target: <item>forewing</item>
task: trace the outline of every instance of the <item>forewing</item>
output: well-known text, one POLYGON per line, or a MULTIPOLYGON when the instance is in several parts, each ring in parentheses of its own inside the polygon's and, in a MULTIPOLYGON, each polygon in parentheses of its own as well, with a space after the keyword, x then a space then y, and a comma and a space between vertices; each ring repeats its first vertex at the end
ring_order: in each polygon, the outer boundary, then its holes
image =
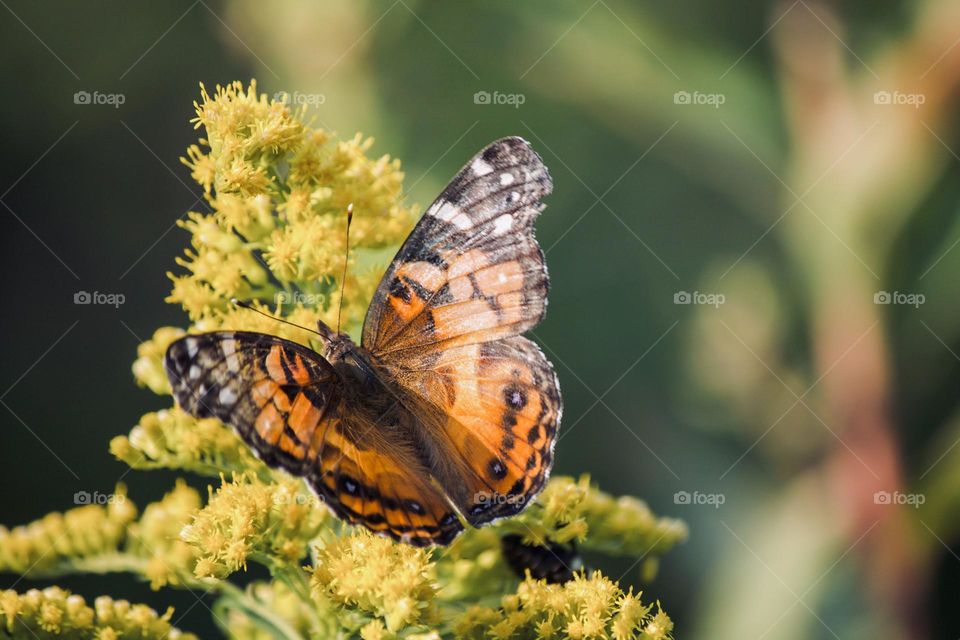
POLYGON ((425 214, 398 253, 376 291, 364 322, 363 345, 383 360, 399 360, 422 348, 443 349, 516 335, 538 324, 545 311, 548 280, 542 252, 534 237, 533 222, 542 209, 541 199, 552 191, 552 182, 544 163, 525 140, 514 137, 496 141, 480 152, 458 173, 425 214))
POLYGON ((379 436, 378 426, 363 418, 350 404, 340 376, 322 356, 296 343, 263 334, 243 332, 218 332, 188 336, 172 343, 167 352, 165 364, 174 394, 182 409, 198 417, 214 417, 233 427, 264 462, 305 478, 332 511, 345 520, 415 545, 447 544, 463 527, 419 463, 400 442, 393 445, 379 436))
POLYGON ((165 367, 177 402, 187 412, 200 418, 213 417, 232 426, 262 460, 272 467, 281 467, 295 475, 304 475, 312 466, 323 443, 324 428, 340 416, 343 395, 341 381, 332 367, 318 354, 296 343, 263 334, 247 332, 214 332, 183 337, 171 344, 166 354, 165 367))

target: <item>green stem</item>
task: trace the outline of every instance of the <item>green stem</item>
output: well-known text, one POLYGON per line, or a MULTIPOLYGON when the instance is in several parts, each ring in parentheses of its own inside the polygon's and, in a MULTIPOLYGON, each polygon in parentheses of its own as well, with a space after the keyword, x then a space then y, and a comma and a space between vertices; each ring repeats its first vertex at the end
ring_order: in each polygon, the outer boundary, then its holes
POLYGON ((223 607, 228 608, 232 605, 245 613, 263 627, 275 637, 293 640, 303 640, 301 634, 286 621, 276 615, 268 608, 264 606, 249 594, 224 579, 217 584, 224 603, 223 607))
MULTIPOLYGON (((302 635, 286 621, 276 615, 252 596, 227 580, 209 581, 201 580, 189 574, 178 573, 179 580, 186 587, 215 592, 222 597, 224 607, 241 610, 276 637, 291 640, 302 640, 302 635)), ((144 575, 147 565, 147 560, 137 556, 121 553, 106 554, 73 560, 58 565, 41 573, 34 573, 33 577, 55 577, 67 574, 84 573, 100 574, 125 572, 144 575)))

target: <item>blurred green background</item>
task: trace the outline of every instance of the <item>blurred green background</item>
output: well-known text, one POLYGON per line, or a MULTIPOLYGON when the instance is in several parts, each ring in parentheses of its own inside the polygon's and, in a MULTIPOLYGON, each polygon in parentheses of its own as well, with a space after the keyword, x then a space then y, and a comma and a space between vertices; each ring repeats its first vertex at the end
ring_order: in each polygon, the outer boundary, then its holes
MULTIPOLYGON (((174 223, 203 202, 178 159, 198 136, 189 123, 199 86, 257 77, 261 91, 310 102, 317 123, 350 138, 358 130, 377 138, 373 152, 402 159, 410 198, 424 208, 468 157, 494 138, 515 134, 529 139, 551 169, 556 187, 537 229, 553 279, 549 315, 535 333, 559 371, 566 406, 555 471, 590 474, 607 491, 639 495, 659 513, 687 520, 691 539, 664 559, 655 580, 644 584, 636 566, 600 565, 661 602, 676 622, 677 638, 955 638, 960 636, 960 424, 956 389, 960 379, 960 210, 958 96, 960 77, 960 6, 955 2, 626 2, 617 0, 442 3, 411 0, 129 3, 0 1, 0 58, 5 87, 0 106, 0 215, 5 302, 0 317, 4 356, 0 365, 0 523, 18 524, 73 505, 75 491, 109 492, 122 476, 139 505, 160 497, 173 481, 170 473, 127 473, 107 452, 107 443, 162 401, 134 385, 130 371, 137 344, 158 326, 187 324, 179 310, 162 302, 187 236, 174 223), (74 305, 77 291, 124 294, 121 307, 74 305), (95 95, 122 95, 122 105, 98 104, 95 95)), ((155 594, 129 577, 59 580, 85 596, 107 593, 176 609, 178 627, 213 636, 209 612, 191 593, 155 594)), ((42 585, 0 574, 0 588, 42 585)))

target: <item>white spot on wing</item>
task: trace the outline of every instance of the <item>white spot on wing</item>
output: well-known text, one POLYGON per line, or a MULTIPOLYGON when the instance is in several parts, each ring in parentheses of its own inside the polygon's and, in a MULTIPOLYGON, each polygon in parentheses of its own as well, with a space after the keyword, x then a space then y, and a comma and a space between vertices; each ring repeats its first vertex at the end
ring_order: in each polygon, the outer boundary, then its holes
POLYGON ((195 338, 186 338, 186 345, 188 352, 189 357, 194 358, 198 352, 199 348, 199 341, 195 338))
POLYGON ((434 206, 428 211, 428 215, 435 217, 443 221, 449 221, 459 214, 461 213, 460 209, 455 205, 447 201, 442 201, 434 206))
POLYGON ((513 183, 515 179, 512 173, 507 172, 500 174, 500 186, 507 186, 513 183))
POLYGON ((232 339, 227 339, 222 342, 222 349, 225 356, 227 365, 229 370, 235 373, 240 371, 240 361, 236 354, 236 340, 232 339))
POLYGON ((220 390, 219 396, 219 400, 221 404, 226 405, 232 405, 236 402, 237 398, 237 394, 231 387, 225 387, 220 390))
POLYGON ((465 213, 461 213, 455 217, 450 222, 463 231, 469 229, 473 226, 473 223, 469 217, 465 213))
POLYGON ((485 161, 481 158, 477 158, 471 165, 472 171, 478 176, 483 176, 493 172, 493 167, 489 163, 485 161))
POLYGON ((510 230, 513 224, 513 216, 509 214, 504 214, 495 219, 494 224, 494 235, 501 235, 510 230))
POLYGON ((189 371, 189 375, 190 379, 196 379, 200 377, 201 371, 200 367, 195 364, 190 367, 189 371))

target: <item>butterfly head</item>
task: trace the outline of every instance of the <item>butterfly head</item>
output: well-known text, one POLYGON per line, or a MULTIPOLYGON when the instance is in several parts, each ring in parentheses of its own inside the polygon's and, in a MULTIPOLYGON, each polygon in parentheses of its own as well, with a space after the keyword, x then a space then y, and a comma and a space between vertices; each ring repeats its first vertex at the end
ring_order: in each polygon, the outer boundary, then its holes
POLYGON ((338 332, 327 325, 322 321, 318 319, 318 334, 323 347, 322 353, 327 361, 333 363, 344 358, 347 353, 356 350, 356 346, 348 334, 338 332))

